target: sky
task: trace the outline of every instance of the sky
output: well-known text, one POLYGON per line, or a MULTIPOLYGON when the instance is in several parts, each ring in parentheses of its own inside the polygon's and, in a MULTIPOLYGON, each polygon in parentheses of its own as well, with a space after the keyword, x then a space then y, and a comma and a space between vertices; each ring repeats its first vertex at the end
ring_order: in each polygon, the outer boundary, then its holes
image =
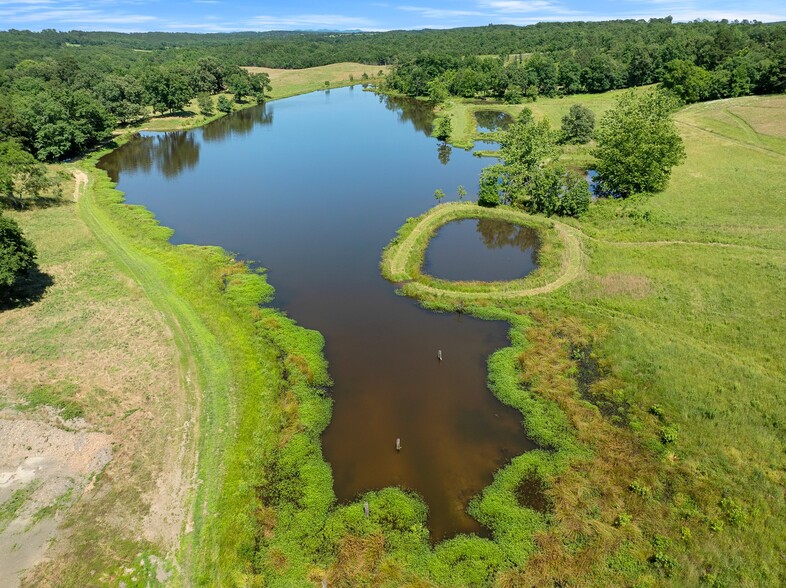
POLYGON ((558 21, 661 18, 670 15, 677 21, 735 19, 745 19, 769 22, 786 20, 786 0, 719 0, 715 1, 667 0, 412 0, 401 2, 386 2, 343 0, 322 1, 302 0, 0 0, 0 30, 15 29, 39 30, 49 28, 66 31, 73 30, 220 32, 282 30, 350 30, 379 31, 400 29, 447 28, 493 24, 512 24, 523 25, 546 21, 558 21))

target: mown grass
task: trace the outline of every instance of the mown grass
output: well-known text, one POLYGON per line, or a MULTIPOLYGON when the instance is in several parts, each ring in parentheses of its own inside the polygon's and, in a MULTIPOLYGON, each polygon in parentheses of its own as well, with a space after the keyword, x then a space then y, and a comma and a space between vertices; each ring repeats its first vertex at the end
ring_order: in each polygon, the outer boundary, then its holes
POLYGON ((270 77, 272 89, 270 94, 272 99, 277 99, 315 91, 313 90, 340 87, 352 84, 371 83, 379 80, 381 71, 383 76, 390 70, 390 66, 369 65, 360 63, 344 62, 309 68, 299 69, 279 69, 260 67, 245 67, 251 73, 267 73, 270 77), (367 80, 362 80, 363 74, 367 74, 367 80), (327 87, 324 82, 330 82, 327 87))

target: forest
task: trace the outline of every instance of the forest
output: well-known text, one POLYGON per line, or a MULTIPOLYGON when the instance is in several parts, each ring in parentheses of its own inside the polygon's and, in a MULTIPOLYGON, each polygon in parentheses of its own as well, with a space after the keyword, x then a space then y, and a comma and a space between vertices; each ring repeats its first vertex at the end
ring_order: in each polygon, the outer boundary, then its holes
POLYGON ((636 21, 545 23, 527 27, 493 26, 447 30, 397 31, 382 33, 239 33, 227 34, 60 32, 1 31, 0 37, 0 140, 12 139, 41 161, 55 161, 78 154, 108 139, 114 129, 158 112, 176 112, 197 96, 230 92, 238 102, 250 96, 262 101, 269 83, 264 74, 249 74, 242 66, 302 68, 346 61, 396 65, 384 87, 389 91, 441 101, 449 96, 503 98, 512 104, 547 96, 600 92, 660 82, 687 103, 711 99, 786 91, 786 25, 754 22, 698 22, 678 24, 667 18, 636 21))

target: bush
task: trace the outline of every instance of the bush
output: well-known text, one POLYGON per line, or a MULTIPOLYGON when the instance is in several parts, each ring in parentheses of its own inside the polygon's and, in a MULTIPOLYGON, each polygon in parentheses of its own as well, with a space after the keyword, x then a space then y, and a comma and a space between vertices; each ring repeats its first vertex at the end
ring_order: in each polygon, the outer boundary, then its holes
POLYGON ((4 295, 13 285, 19 277, 35 266, 36 254, 35 246, 24 237, 19 226, 15 221, 0 214, 0 296, 4 295))
POLYGON ((227 114, 233 111, 233 107, 232 103, 226 96, 220 95, 217 102, 217 107, 219 111, 227 114))
POLYGON ((570 107, 569 113, 562 118, 562 142, 580 144, 586 143, 591 140, 595 127, 595 115, 589 108, 577 104, 570 107))

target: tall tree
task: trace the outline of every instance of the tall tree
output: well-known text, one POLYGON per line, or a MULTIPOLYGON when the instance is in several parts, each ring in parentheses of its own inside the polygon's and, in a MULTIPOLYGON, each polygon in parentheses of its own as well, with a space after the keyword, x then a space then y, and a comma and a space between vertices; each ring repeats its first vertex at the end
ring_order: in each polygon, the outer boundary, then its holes
POLYGON ((11 219, 4 216, 0 212, 0 299, 4 298, 17 279, 27 271, 35 266, 36 250, 32 243, 25 238, 17 223, 11 219))
POLYGON ((562 119, 562 141, 566 143, 573 143, 580 144, 590 142, 595 126, 595 115, 591 110, 582 105, 574 104, 566 115, 562 119))
POLYGON ((664 92, 650 91, 642 93, 627 91, 619 100, 616 106, 604 116, 596 133, 597 147, 593 153, 597 159, 598 184, 603 193, 625 197, 635 193, 648 193, 660 191, 666 187, 672 168, 684 160, 685 154, 683 143, 671 116, 676 106, 676 101, 664 92))

